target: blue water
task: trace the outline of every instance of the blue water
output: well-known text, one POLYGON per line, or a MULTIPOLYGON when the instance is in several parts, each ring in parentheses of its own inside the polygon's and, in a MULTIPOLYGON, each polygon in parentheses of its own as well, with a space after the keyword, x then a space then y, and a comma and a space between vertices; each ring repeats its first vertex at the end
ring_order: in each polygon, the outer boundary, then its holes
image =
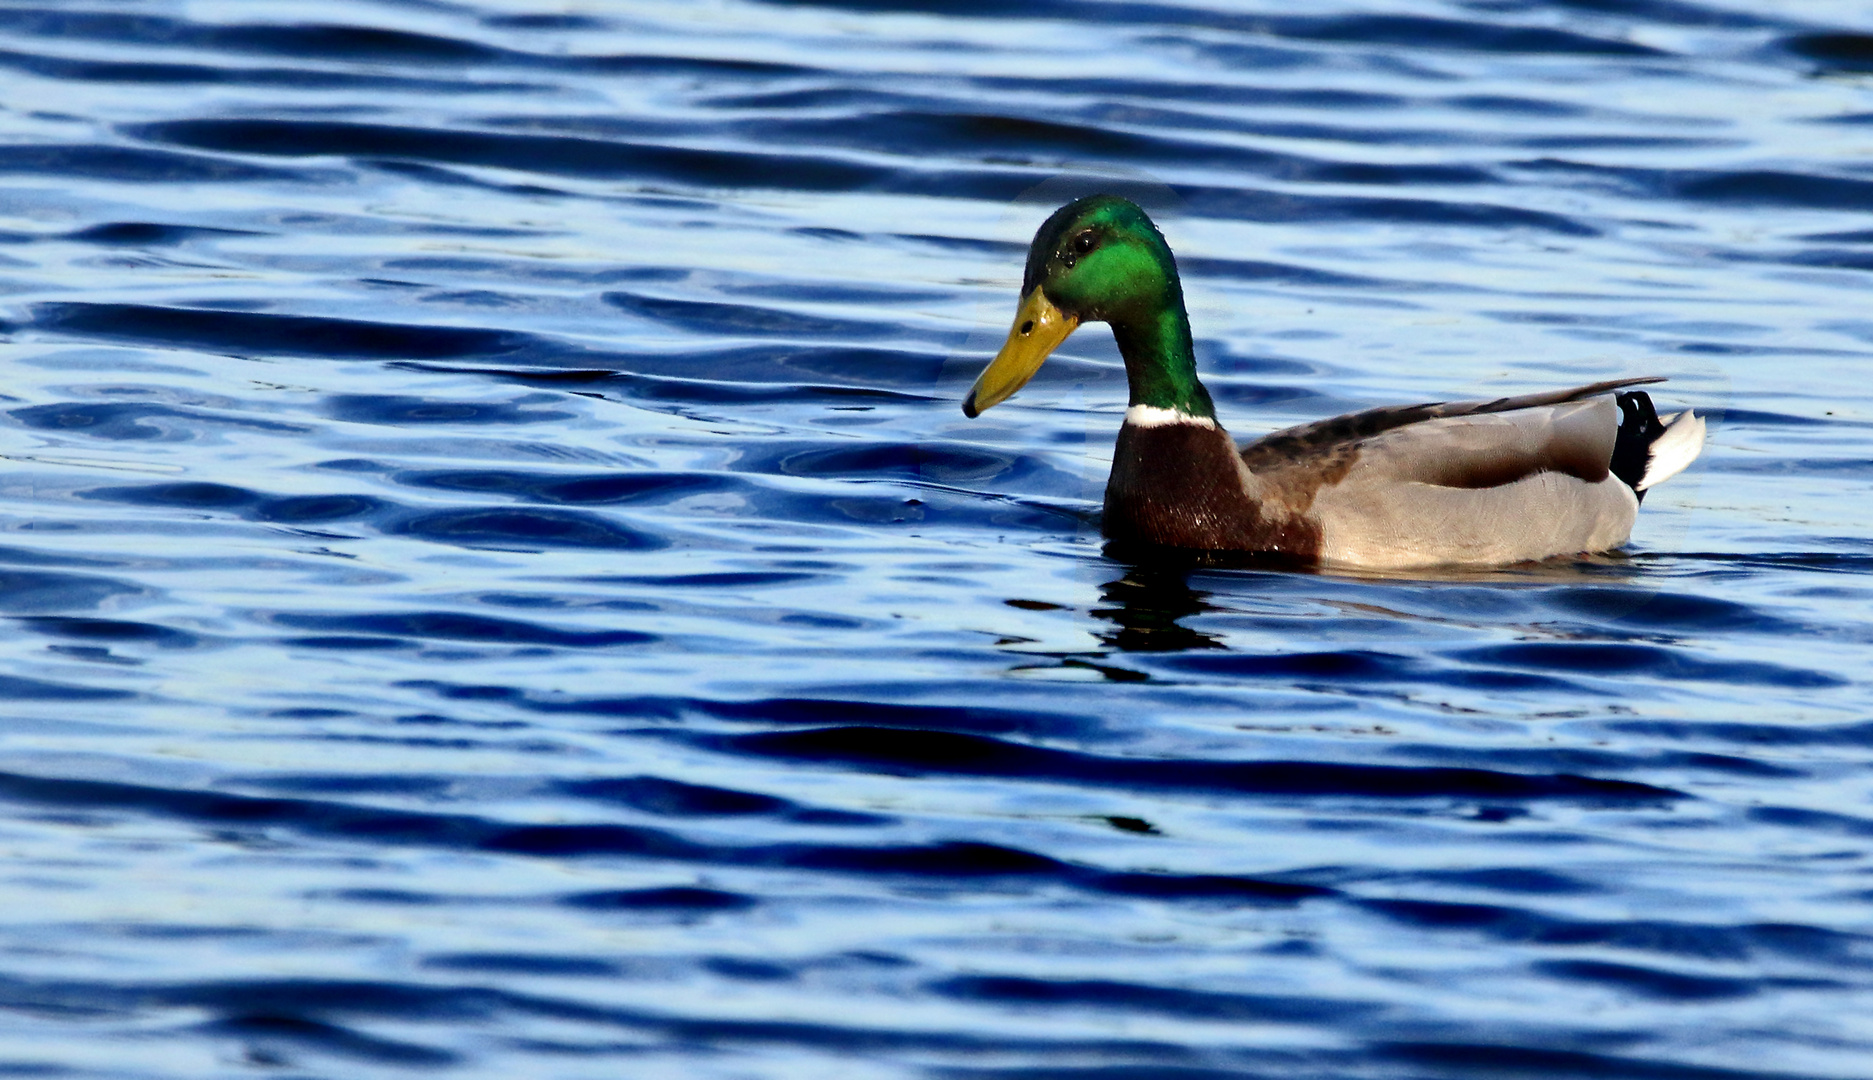
POLYGON ((974 2, 278 3, 22 3, 0 8, 0 350, 0 616, 0 1074, 72 1077, 331 1077, 1516 1080, 1873 1078, 1873 186, 1873 23, 1859 4, 1708 0, 1283 3, 974 2), (1709 413, 1712 443, 1689 473, 1650 494, 1630 548, 1591 561, 1487 572, 1367 576, 1124 564, 1104 554, 1096 516, 1125 385, 1109 335, 1088 327, 1014 400, 971 422, 957 405, 1013 314, 1026 239, 1059 201, 1105 187, 1145 200, 1180 256, 1205 378, 1238 437, 1359 407, 1667 374, 1659 405, 1709 413))

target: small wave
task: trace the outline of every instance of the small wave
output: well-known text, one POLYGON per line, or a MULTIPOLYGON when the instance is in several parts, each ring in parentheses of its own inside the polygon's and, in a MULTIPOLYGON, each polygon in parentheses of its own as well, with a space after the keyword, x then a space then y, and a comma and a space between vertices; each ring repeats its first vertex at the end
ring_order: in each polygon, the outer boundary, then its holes
POLYGON ((301 629, 369 635, 380 638, 411 638, 509 644, 531 644, 579 648, 642 645, 656 640, 655 635, 629 630, 576 631, 527 622, 455 612, 437 611, 359 615, 326 615, 286 612, 271 617, 278 624, 301 629))
POLYGON ((261 166, 209 156, 133 147, 100 145, 14 144, 0 161, 0 174, 55 176, 130 183, 227 184, 317 180, 318 173, 261 166))
POLYGON ((1107 757, 1026 745, 981 735, 850 726, 795 732, 707 737, 697 742, 744 754, 850 765, 905 775, 962 775, 1018 777, 1029 780, 1216 793, 1278 795, 1298 794, 1404 798, 1575 798, 1648 801, 1681 797, 1680 793, 1640 783, 1567 775, 1531 775, 1456 768, 1419 768, 1296 761, 1228 762, 1107 757))
POLYGON ((527 343, 525 336, 506 331, 386 324, 335 318, 79 302, 40 305, 35 311, 35 325, 47 330, 93 338, 120 339, 217 350, 271 355, 395 359, 444 359, 499 356, 521 350, 527 343))

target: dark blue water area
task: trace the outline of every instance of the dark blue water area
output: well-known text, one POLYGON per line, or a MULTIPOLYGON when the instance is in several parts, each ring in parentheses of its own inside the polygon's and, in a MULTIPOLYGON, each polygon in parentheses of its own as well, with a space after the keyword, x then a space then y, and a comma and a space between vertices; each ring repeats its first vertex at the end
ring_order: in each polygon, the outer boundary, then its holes
POLYGON ((1351 3, 898 0, 281 4, 23 0, 0 9, 0 620, 0 1075, 74 1077, 619 1077, 991 1080, 1861 1080, 1873 1076, 1873 756, 1873 23, 1862 6, 1693 0, 1351 3), (1017 398, 972 421, 957 406, 1013 316, 1027 238, 1057 203, 1102 188, 1143 200, 1178 252, 1205 378, 1231 431, 1245 437, 1349 409, 1664 374, 1658 405, 1709 416, 1711 443, 1688 473, 1650 492, 1630 546, 1586 561, 1384 576, 1127 558, 1102 542, 1098 512, 1126 382, 1109 334, 1083 329, 1017 398))

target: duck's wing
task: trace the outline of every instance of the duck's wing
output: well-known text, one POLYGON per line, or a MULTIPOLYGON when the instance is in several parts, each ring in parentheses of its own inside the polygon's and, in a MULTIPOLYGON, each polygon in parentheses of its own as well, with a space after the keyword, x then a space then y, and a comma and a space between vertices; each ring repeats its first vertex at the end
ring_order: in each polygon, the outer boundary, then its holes
POLYGON ((1369 411, 1279 433, 1252 445, 1242 453, 1265 497, 1304 517, 1321 530, 1320 558, 1327 563, 1371 567, 1513 562, 1608 549, 1626 540, 1638 508, 1637 496, 1609 467, 1620 429, 1620 411, 1610 391, 1654 379, 1607 382, 1562 391, 1482 402, 1444 403, 1369 411))
MULTIPOLYGON (((1334 463, 1372 456, 1374 438, 1428 424, 1432 426, 1407 438, 1386 438, 1385 456, 1401 465, 1447 470, 1452 478, 1500 476, 1496 483, 1508 482, 1528 472, 1581 463, 1583 451, 1578 440, 1587 424, 1568 425, 1564 431, 1552 431, 1548 409, 1605 395, 1622 388, 1666 381, 1661 377, 1638 377, 1594 383, 1569 389, 1482 401, 1443 402, 1376 408, 1278 431, 1241 448, 1242 459, 1252 472, 1261 473, 1304 466, 1332 471, 1334 463), (1513 417, 1510 430, 1493 423, 1476 426, 1433 423, 1486 416, 1513 417), (1509 476, 1511 460, 1528 462, 1530 469, 1509 476), (1553 442, 1550 451, 1541 451, 1545 431, 1553 442), (1539 463, 1552 456, 1554 464, 1539 463)), ((1617 412, 1606 426, 1606 455, 1600 458, 1599 473, 1604 476, 1617 426, 1617 412)), ((1453 485, 1471 487, 1491 485, 1474 482, 1453 485)), ((1424 483, 1440 482, 1425 476, 1424 483)))
POLYGON ((1554 473, 1595 485, 1608 478, 1619 427, 1619 410, 1610 396, 1582 400, 1431 418, 1387 430, 1357 441, 1345 483, 1416 484, 1470 490, 1502 487, 1540 473, 1554 473))

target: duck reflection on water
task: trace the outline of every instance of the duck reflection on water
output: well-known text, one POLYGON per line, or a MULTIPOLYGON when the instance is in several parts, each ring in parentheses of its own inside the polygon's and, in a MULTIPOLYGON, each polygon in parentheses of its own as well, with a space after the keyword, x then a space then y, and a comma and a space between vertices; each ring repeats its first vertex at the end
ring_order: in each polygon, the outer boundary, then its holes
MULTIPOLYGON (((1120 574, 1100 586, 1100 601, 1087 612, 1101 623, 1092 628, 1099 646, 1082 652, 1047 652, 1063 667, 1089 670, 1113 681, 1147 681, 1151 676, 1113 663, 1118 654, 1161 654, 1234 648, 1223 634, 1186 625, 1196 615, 1241 613, 1240 599, 1251 596, 1306 603, 1348 619, 1385 621, 1420 626, 1468 624, 1464 611, 1476 602, 1475 587, 1510 590, 1503 602, 1527 607, 1529 620, 1522 630, 1542 638, 1571 638, 1583 632, 1630 637, 1635 628, 1629 625, 1653 602, 1660 583, 1645 576, 1645 558, 1621 552, 1492 568, 1439 567, 1408 571, 1322 571, 1248 553, 1139 552, 1108 544, 1106 555, 1119 565, 1120 574), (1217 588, 1194 588, 1191 582, 1207 580, 1217 588)), ((1030 607, 1037 602, 1009 599, 1011 607, 1030 607)), ((1005 642, 1032 644, 1025 638, 1005 642)))
POLYGON ((1159 653, 1226 648, 1220 637, 1182 625, 1179 620, 1215 609, 1206 599, 1211 594, 1191 588, 1187 582, 1191 571, 1182 567, 1157 567, 1138 565, 1129 567, 1125 575, 1102 586, 1101 598, 1107 606, 1093 608, 1091 615, 1111 623, 1114 628, 1098 631, 1099 640, 1110 648, 1129 653, 1159 653))

